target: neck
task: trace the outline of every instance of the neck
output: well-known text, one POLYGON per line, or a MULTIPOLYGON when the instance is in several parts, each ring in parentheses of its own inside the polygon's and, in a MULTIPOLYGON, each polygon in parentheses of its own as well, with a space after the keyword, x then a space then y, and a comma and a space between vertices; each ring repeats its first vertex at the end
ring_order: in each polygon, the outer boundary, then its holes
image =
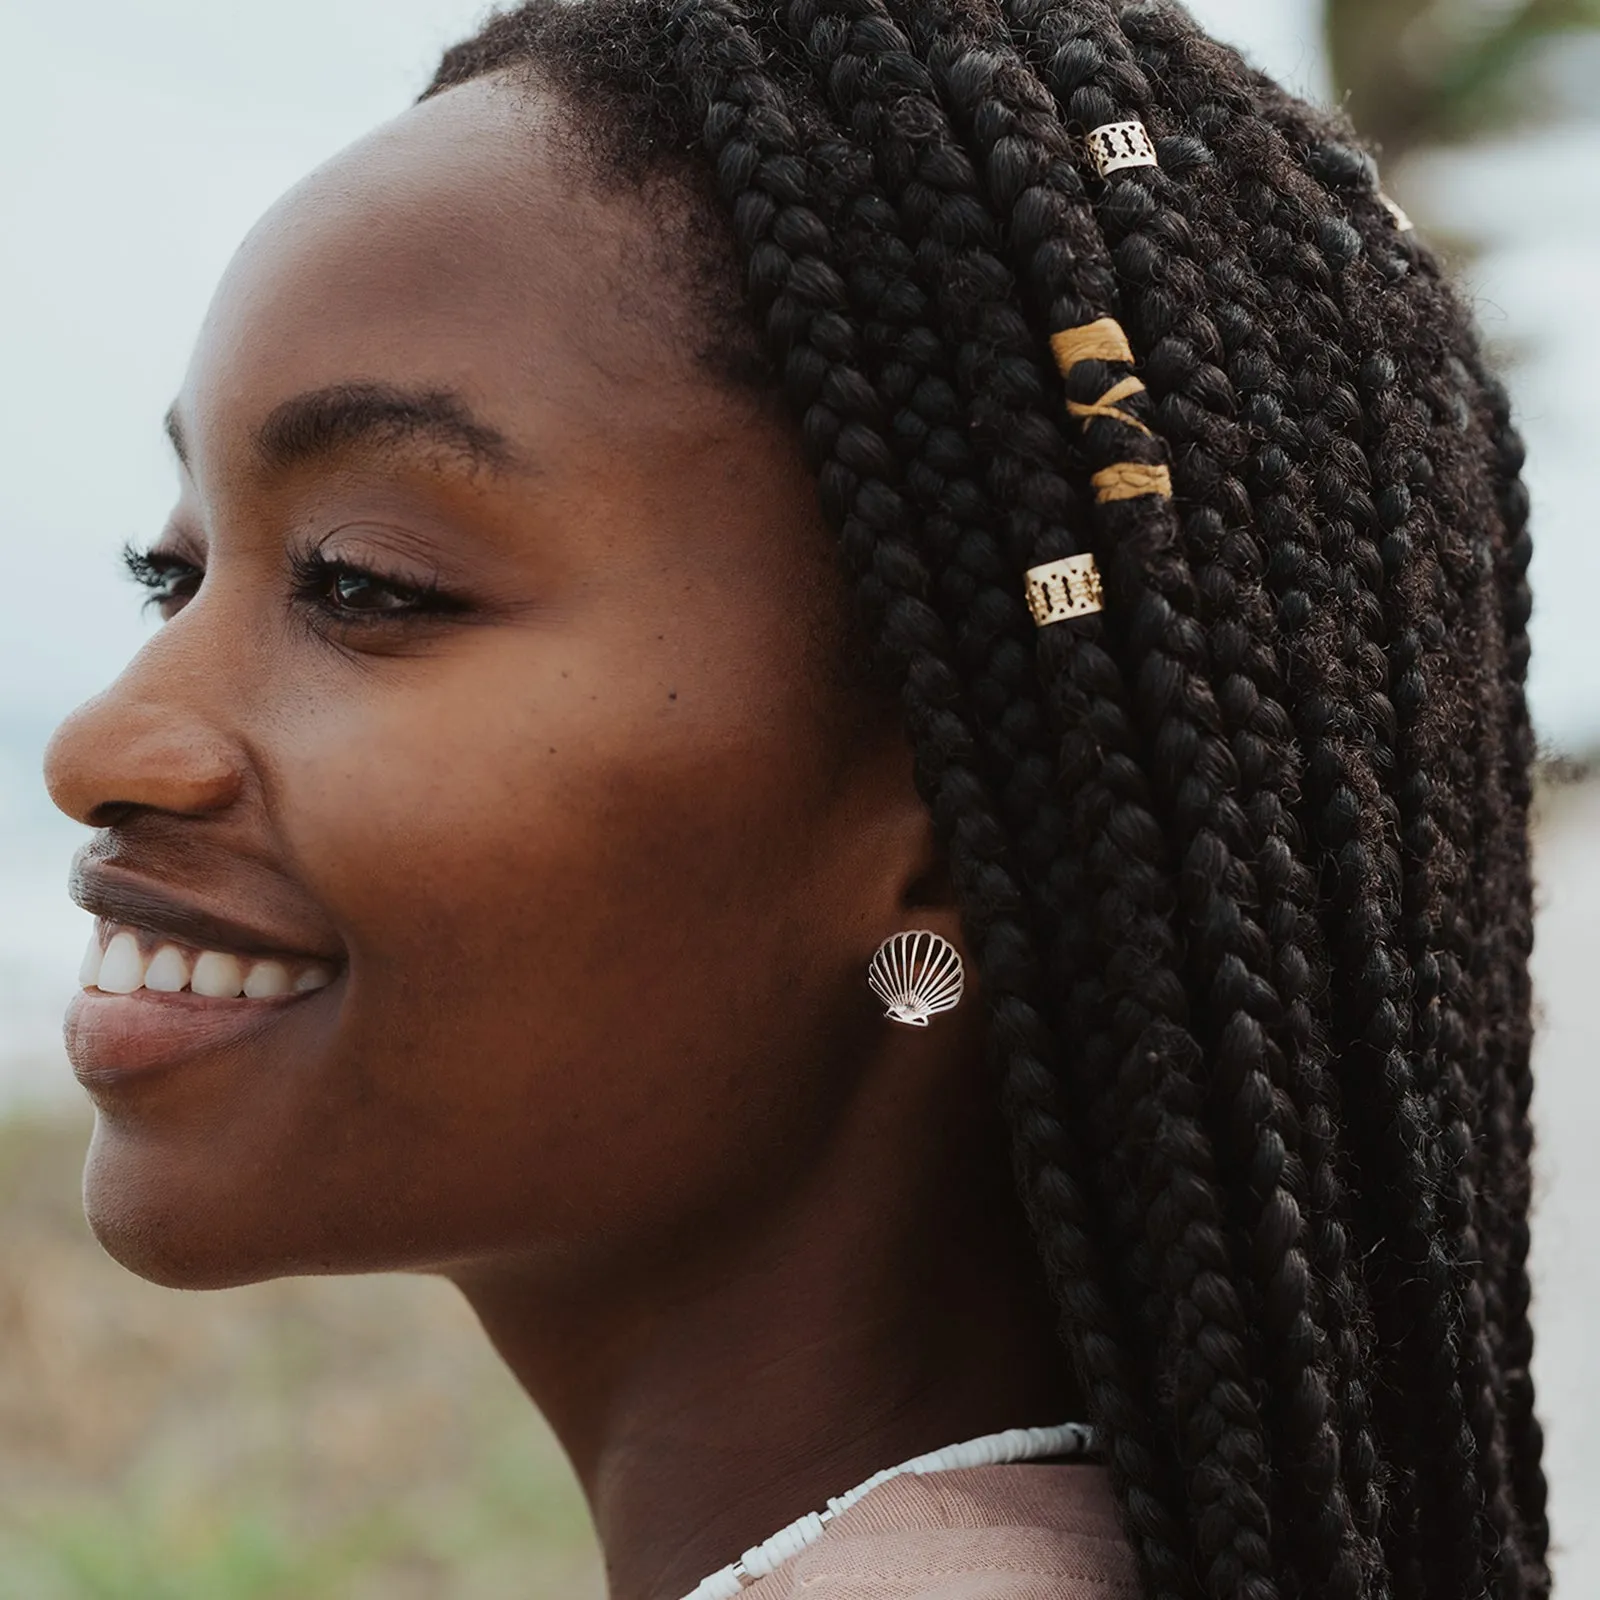
POLYGON ((677 1600, 705 1576, 789 1522, 874 1473, 923 1452, 1011 1427, 1053 1424, 1081 1417, 1006 1174, 1003 1139, 984 1111, 950 1117, 949 1137, 894 1163, 875 1114, 856 1116, 805 1180, 732 1230, 724 1219, 695 1230, 719 1241, 715 1249, 666 1253, 671 1270, 642 1271, 639 1263, 588 1272, 581 1294, 534 1267, 503 1265, 454 1274, 496 1347, 560 1436, 584 1487, 605 1554, 612 1600, 677 1600))

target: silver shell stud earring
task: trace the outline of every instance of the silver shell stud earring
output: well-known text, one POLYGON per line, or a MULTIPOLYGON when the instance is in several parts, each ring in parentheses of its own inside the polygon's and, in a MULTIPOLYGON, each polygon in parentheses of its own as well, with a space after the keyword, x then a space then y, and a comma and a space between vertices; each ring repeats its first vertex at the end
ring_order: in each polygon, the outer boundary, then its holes
POLYGON ((926 1027, 932 1015, 955 1008, 964 991, 964 968, 959 952, 943 937, 926 929, 897 933, 880 946, 868 966, 868 984, 874 994, 886 1005, 886 1017, 911 1026, 926 1027))

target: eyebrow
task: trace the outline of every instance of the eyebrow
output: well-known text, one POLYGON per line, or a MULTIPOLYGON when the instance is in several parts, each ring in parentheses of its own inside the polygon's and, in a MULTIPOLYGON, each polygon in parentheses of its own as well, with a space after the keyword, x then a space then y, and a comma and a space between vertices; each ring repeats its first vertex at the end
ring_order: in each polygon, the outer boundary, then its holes
MULTIPOLYGON (((251 443, 264 468, 275 473, 359 446, 398 450, 422 444, 456 453, 471 467, 502 473, 516 462, 516 454, 505 434, 477 417, 459 394, 449 389, 412 390, 378 383, 347 383, 310 391, 280 403, 256 430, 251 443)), ((188 446, 177 404, 172 405, 164 419, 165 432, 180 462, 189 467, 188 446)))

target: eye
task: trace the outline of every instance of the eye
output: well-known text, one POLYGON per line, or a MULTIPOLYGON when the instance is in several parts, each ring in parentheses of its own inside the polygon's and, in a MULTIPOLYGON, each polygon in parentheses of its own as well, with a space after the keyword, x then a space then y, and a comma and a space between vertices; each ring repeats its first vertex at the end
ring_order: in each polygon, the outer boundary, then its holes
POLYGON ((146 591, 145 605, 156 607, 165 620, 175 614, 197 591, 204 577, 203 569, 172 552, 155 549, 142 551, 130 545, 124 549, 122 559, 127 572, 134 582, 146 591))
POLYGON ((292 558, 295 597, 319 608, 325 615, 347 622, 388 620, 464 609, 460 603, 440 592, 436 586, 388 577, 368 569, 314 552, 292 558))
POLYGON ((331 606, 341 611, 373 613, 404 611, 415 608, 417 597, 412 591, 380 579, 373 574, 355 569, 335 567, 326 577, 323 596, 331 606))

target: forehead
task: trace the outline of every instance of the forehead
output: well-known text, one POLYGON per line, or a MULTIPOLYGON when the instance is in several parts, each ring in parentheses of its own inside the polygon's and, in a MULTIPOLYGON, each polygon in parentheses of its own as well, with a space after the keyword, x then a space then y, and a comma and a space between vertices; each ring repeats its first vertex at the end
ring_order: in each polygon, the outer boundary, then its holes
POLYGON ((661 407, 674 389, 706 386, 690 342, 669 332, 671 299, 649 213, 640 198, 601 190, 585 180, 554 104, 521 84, 485 78, 418 105, 334 158, 282 198, 250 233, 225 275, 204 324, 182 403, 192 433, 204 430, 208 417, 245 407, 260 414, 291 394, 360 380, 456 389, 501 414, 536 394, 545 411, 573 406, 584 412, 650 394, 661 407))

